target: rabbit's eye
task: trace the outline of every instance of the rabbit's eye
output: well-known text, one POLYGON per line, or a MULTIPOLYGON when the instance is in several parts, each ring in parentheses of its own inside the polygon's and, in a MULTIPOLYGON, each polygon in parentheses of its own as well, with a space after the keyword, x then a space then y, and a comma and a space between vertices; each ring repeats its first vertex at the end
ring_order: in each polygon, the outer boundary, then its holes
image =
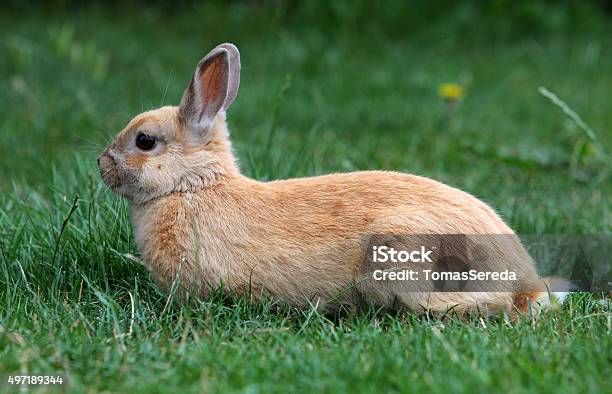
POLYGON ((152 150, 155 146, 156 142, 155 138, 144 133, 141 132, 137 135, 136 140, 136 144, 139 149, 146 151, 152 150))

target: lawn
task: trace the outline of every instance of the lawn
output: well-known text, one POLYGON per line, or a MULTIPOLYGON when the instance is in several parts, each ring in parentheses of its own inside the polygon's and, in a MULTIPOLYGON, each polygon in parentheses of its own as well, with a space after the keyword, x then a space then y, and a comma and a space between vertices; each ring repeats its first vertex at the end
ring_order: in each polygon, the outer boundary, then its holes
POLYGON ((233 139, 243 172, 262 180, 371 169, 397 170, 428 176, 470 192, 492 205, 521 234, 611 234, 612 224, 612 110, 612 15, 582 2, 562 2, 555 6, 539 1, 504 11, 502 0, 479 10, 471 1, 459 6, 446 1, 433 8, 423 1, 394 8, 384 3, 231 3, 144 9, 135 5, 34 10, 13 6, 0 9, 0 376, 22 373, 65 376, 64 389, 77 392, 376 392, 611 392, 612 369, 611 312, 588 294, 574 294, 563 308, 540 319, 441 321, 404 314, 344 310, 332 315, 281 308, 272 301, 261 303, 219 295, 179 305, 157 287, 137 259, 131 232, 127 203, 105 188, 99 177, 94 158, 133 115, 145 109, 177 104, 198 60, 219 42, 233 42, 242 50, 242 87, 228 117, 233 139), (463 88, 463 100, 449 103, 437 91, 443 83, 457 83, 463 88), (571 117, 541 92, 540 86, 557 95, 583 122, 571 117))

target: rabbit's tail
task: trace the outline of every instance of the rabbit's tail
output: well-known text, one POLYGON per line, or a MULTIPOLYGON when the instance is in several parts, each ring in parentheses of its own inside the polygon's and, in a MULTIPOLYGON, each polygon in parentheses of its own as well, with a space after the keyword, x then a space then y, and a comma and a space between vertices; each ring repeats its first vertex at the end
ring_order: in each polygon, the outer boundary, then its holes
POLYGON ((533 313, 548 309, 556 309, 565 302, 573 287, 571 282, 561 278, 555 277, 542 278, 543 284, 541 290, 534 291, 516 292, 514 295, 514 305, 523 313, 533 313))

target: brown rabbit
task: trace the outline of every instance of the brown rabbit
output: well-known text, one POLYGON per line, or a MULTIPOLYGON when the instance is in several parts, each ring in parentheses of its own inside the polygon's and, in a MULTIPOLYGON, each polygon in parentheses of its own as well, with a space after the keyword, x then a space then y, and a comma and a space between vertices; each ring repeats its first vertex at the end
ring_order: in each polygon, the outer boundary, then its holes
MULTIPOLYGON (((200 61, 178 107, 167 106, 135 116, 98 159, 101 177, 113 190, 129 199, 136 243, 145 262, 160 285, 168 289, 176 279, 183 289, 205 296, 210 288, 221 285, 228 291, 270 296, 288 304, 300 307, 323 303, 330 306, 346 303, 371 304, 390 307, 399 305, 415 312, 429 311, 442 312, 452 309, 459 313, 476 310, 490 314, 528 310, 530 304, 545 300, 547 284, 536 273, 533 262, 513 232, 491 208, 470 194, 430 179, 414 175, 382 171, 358 172, 260 183, 241 174, 232 151, 226 120, 226 112, 236 97, 240 76, 240 54, 233 44, 222 44, 215 48, 200 61), (418 247, 417 239, 433 241, 425 235, 462 234, 468 237, 485 234, 499 234, 498 240, 486 241, 484 248, 486 259, 472 267, 500 270, 512 269, 519 277, 508 285, 466 292, 444 292, 429 283, 375 281, 367 263, 371 245, 368 236, 379 234, 425 234, 402 244, 418 247)), ((445 251, 456 252, 457 243, 450 242, 445 251)))

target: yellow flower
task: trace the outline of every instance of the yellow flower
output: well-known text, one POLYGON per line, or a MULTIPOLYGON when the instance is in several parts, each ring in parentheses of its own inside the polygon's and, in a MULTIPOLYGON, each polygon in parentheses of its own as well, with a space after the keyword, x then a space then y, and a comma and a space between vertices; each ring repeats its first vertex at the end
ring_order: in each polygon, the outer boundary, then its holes
POLYGON ((438 89, 438 93, 442 98, 453 101, 454 100, 458 100, 462 98, 464 93, 464 89, 461 85, 453 83, 446 83, 440 85, 438 89))

